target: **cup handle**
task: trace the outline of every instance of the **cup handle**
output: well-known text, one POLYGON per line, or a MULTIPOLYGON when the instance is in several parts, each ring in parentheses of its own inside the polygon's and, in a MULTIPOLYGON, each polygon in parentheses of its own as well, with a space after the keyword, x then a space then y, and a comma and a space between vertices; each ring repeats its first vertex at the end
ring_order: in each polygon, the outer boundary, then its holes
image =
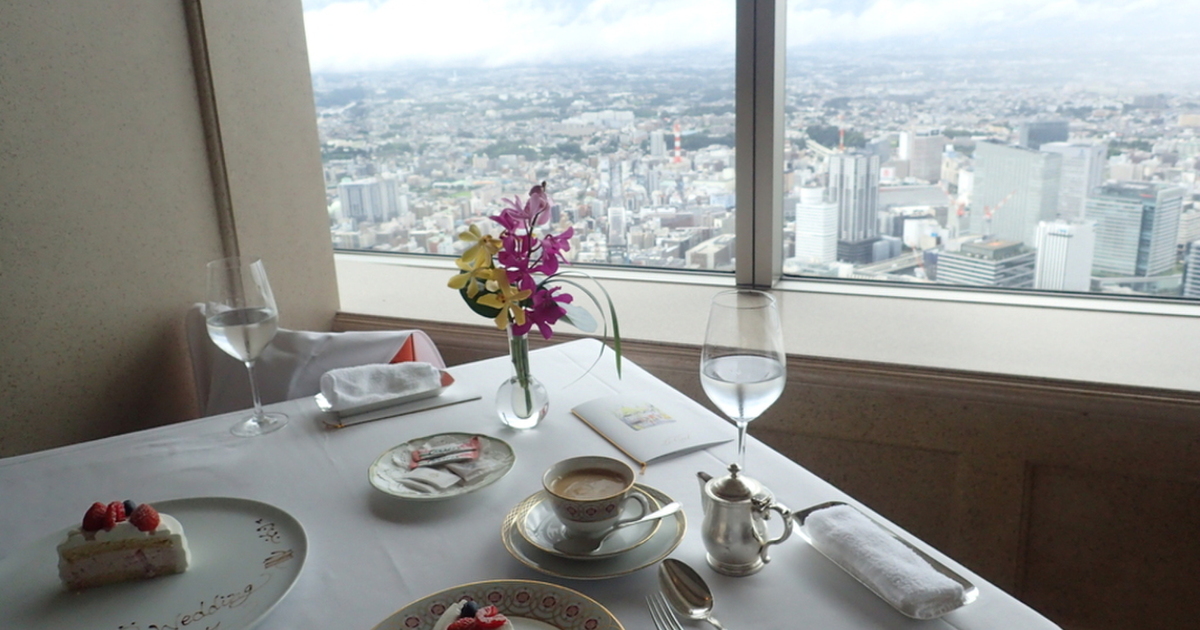
POLYGON ((613 527, 619 527, 623 525, 640 519, 650 513, 651 509, 647 498, 641 492, 632 492, 622 501, 622 505, 631 500, 636 501, 641 507, 640 513, 636 516, 621 519, 614 523, 613 527))

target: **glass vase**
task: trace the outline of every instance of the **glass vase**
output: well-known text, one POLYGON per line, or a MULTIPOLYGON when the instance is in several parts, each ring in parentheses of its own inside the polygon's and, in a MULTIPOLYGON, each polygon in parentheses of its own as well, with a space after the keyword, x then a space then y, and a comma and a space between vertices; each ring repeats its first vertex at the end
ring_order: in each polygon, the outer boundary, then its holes
POLYGON ((518 429, 529 429, 538 425, 547 414, 549 403, 546 388, 531 374, 530 367, 528 340, 527 335, 515 335, 510 325, 507 330, 510 357, 513 368, 513 376, 501 384, 496 396, 496 408, 501 421, 507 426, 518 429))

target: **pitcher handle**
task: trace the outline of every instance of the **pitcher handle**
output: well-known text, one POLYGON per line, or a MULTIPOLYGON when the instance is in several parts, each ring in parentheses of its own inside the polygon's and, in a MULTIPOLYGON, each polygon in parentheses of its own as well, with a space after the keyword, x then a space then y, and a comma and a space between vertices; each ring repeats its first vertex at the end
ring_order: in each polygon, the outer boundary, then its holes
POLYGON ((789 538, 792 533, 791 518, 791 511, 787 507, 779 503, 773 502, 764 506, 764 520, 769 520, 769 510, 775 510, 781 515, 784 526, 783 533, 777 538, 768 540, 763 543, 760 550, 760 556, 764 564, 769 562, 768 547, 782 542, 789 538))

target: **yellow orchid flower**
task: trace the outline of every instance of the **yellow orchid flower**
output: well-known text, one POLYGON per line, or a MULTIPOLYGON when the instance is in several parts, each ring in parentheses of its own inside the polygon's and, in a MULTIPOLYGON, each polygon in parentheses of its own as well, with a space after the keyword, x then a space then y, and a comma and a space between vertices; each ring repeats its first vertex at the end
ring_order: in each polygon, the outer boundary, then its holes
POLYGON ((497 291, 479 298, 477 302, 483 305, 498 309, 498 313, 495 317, 495 321, 499 329, 507 328, 510 318, 518 324, 525 324, 525 310, 519 303, 531 296, 532 291, 526 290, 518 290, 509 284, 506 270, 499 268, 493 268, 491 275, 497 286, 497 291))
POLYGON ((473 224, 466 230, 458 234, 458 239, 476 243, 464 251, 460 258, 463 262, 474 261, 478 267, 489 261, 502 247, 502 242, 491 235, 484 235, 478 226, 473 224))
POLYGON ((453 289, 462 290, 465 286, 469 298, 473 298, 478 294, 480 282, 485 282, 491 279, 490 258, 486 259, 482 265, 475 261, 466 260, 459 258, 454 263, 463 271, 452 277, 448 282, 448 286, 453 289))

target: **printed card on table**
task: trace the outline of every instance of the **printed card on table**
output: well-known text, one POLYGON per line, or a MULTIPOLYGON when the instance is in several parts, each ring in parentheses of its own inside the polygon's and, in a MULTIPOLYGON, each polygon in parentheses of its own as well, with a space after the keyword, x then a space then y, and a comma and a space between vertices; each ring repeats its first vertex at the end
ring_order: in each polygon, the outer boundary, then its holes
POLYGON ((732 439, 727 432, 698 417, 696 412, 667 402, 642 400, 624 395, 614 395, 591 400, 572 409, 573 413, 620 450, 643 466, 657 460, 726 442, 732 439))

